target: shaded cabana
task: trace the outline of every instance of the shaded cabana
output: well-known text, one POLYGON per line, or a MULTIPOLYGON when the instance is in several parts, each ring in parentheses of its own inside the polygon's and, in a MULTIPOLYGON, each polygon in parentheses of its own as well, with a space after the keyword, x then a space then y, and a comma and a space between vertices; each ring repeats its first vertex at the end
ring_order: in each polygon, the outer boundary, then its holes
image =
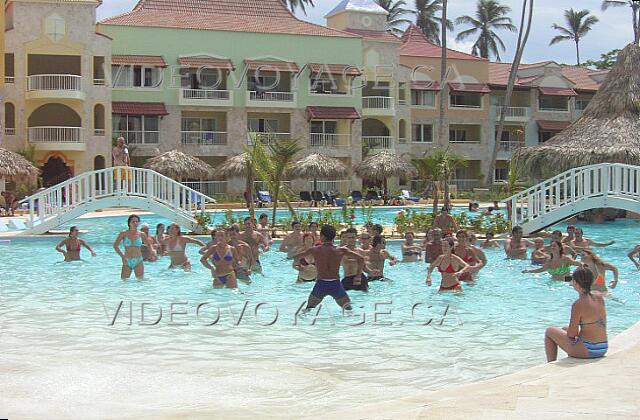
POLYGON ((600 163, 620 163, 640 165, 640 46, 631 43, 619 53, 617 62, 579 119, 563 131, 545 143, 536 146, 521 149, 513 156, 522 163, 525 174, 540 179, 544 179, 573 168, 600 163))
POLYGON ((313 190, 317 192, 317 178, 323 178, 340 177, 346 175, 349 171, 346 165, 345 165, 338 159, 317 153, 313 153, 296 162, 289 175, 294 178, 299 178, 313 179, 313 190))
POLYGON ((384 151, 368 157, 355 167, 355 172, 359 177, 376 181, 382 181, 384 193, 388 193, 388 178, 396 176, 406 178, 413 176, 416 172, 416 168, 398 155, 384 151))
POLYGON ((0 148, 0 191, 4 189, 4 181, 7 180, 17 182, 25 182, 36 178, 40 171, 34 165, 21 155, 2 148, 0 148))
POLYGON ((214 170, 211 166, 197 157, 191 156, 177 150, 173 150, 164 153, 149 160, 144 164, 144 168, 150 169, 155 171, 175 180, 192 179, 206 179, 213 175, 214 170))
POLYGON ((253 187, 255 176, 252 165, 251 156, 248 152, 245 152, 226 159, 224 163, 216 168, 215 175, 225 178, 240 177, 244 177, 246 181, 245 199, 249 209, 253 210, 253 187))

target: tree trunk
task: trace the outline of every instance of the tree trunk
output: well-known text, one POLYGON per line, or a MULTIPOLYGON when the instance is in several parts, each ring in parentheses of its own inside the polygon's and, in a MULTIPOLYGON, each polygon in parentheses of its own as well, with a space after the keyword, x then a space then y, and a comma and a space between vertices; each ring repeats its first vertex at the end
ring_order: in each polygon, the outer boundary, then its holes
POLYGON ((499 142, 502 136, 507 109, 511 103, 511 97, 513 92, 518 70, 527 41, 531 30, 534 0, 523 0, 521 21, 516 50, 508 81, 507 89, 504 101, 500 110, 500 117, 496 135, 493 144, 492 156, 486 178, 486 187, 491 188, 494 180, 497 157, 499 149, 499 142), (527 12, 527 2, 529 2, 529 13, 525 30, 525 20, 527 12))
POLYGON ((441 75, 440 84, 439 115, 438 140, 440 146, 445 146, 446 132, 445 122, 446 120, 446 102, 449 98, 449 93, 447 81, 448 76, 447 71, 447 28, 446 24, 447 20, 447 14, 448 0, 443 0, 442 5, 442 15, 441 30, 442 34, 441 49, 441 75))
POLYGON ((450 208, 450 194, 449 181, 447 178, 444 182, 444 188, 443 186, 444 192, 444 207, 450 208))
POLYGON ((279 198, 280 188, 280 184, 279 180, 275 183, 274 187, 273 196, 273 200, 272 221, 272 225, 276 225, 276 215, 279 198))
POLYGON ((433 200, 433 214, 437 213, 437 211, 439 203, 439 183, 438 181, 434 181, 432 182, 433 200))
POLYGON ((253 191, 253 184, 254 182, 253 171, 250 167, 247 172, 246 181, 246 196, 247 206, 249 210, 249 213, 252 218, 255 218, 254 202, 253 191))
POLYGON ((580 61, 579 46, 579 42, 577 39, 575 42, 576 46, 577 64, 579 67, 580 65, 580 61))

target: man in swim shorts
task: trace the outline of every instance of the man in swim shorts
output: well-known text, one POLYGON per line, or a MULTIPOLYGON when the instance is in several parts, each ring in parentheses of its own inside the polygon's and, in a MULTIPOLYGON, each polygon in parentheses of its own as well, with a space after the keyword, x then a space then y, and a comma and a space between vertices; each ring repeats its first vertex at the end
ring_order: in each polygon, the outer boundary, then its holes
POLYGON ((432 225, 433 228, 439 228, 442 232, 445 237, 452 234, 458 230, 457 224, 454 218, 449 214, 449 208, 446 206, 442 208, 441 213, 434 218, 432 225))
POLYGON ((254 220, 251 216, 244 219, 244 230, 239 237, 240 240, 246 243, 250 246, 253 257, 255 257, 255 261, 251 268, 251 272, 262 274, 262 267, 259 258, 261 248, 266 253, 269 249, 268 239, 258 232, 254 230, 254 220))
MULTIPOLYGON (((353 258, 349 256, 345 256, 342 260, 342 264, 344 277, 342 280, 342 284, 345 290, 353 290, 368 291, 368 277, 358 270, 358 262, 353 258), (355 275, 360 274, 361 280, 357 281, 355 275)), ((346 248, 364 257, 365 252, 357 248, 356 249, 357 231, 355 228, 349 228, 342 234, 346 248)))
POLYGON ((285 237, 282 242, 278 251, 287 253, 287 258, 291 259, 297 252, 298 249, 300 249, 303 243, 303 235, 301 223, 298 221, 291 222, 292 232, 285 237))

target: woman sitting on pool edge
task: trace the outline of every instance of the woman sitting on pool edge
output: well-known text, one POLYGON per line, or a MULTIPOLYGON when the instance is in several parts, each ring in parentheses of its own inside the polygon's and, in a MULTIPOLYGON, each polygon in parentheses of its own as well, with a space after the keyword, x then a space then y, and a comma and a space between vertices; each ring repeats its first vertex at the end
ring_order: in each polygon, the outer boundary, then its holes
POLYGON ((521 272, 524 273, 541 273, 546 271, 551 275, 553 280, 566 281, 571 281, 571 266, 580 266, 581 264, 570 257, 566 255, 564 255, 562 242, 554 241, 551 244, 551 250, 550 257, 543 265, 536 269, 526 269, 521 272))
POLYGON ((545 335, 545 350, 548 363, 557 360, 558 347, 562 348, 569 356, 577 358, 587 359, 604 357, 608 349, 606 326, 606 310, 603 296, 597 292, 591 292, 593 277, 592 272, 583 268, 578 268, 572 274, 572 284, 575 290, 579 293, 580 297, 572 304, 570 321, 569 326, 564 328, 552 327, 547 328, 545 335))
POLYGON ((222 228, 217 228, 215 232, 216 245, 209 247, 201 259, 201 263, 212 272, 214 278, 213 283, 213 288, 223 288, 225 287, 233 289, 237 288, 237 280, 235 272, 238 266, 240 259, 237 250, 228 244, 227 232, 222 228), (209 262, 210 258, 213 266, 209 262))
POLYGON ((432 283, 431 278, 431 274, 436 267, 442 276, 441 284, 439 291, 461 291, 462 289, 459 279, 459 277, 469 270, 470 266, 459 257, 452 253, 455 246, 455 241, 451 238, 445 238, 442 242, 442 246, 443 254, 437 257, 428 269, 426 283, 430 287, 432 283))
POLYGON ((136 215, 130 215, 127 221, 128 230, 120 232, 113 244, 113 248, 122 260, 122 264, 121 279, 128 279, 133 271, 139 280, 144 276, 144 268, 142 252, 141 248, 143 244, 147 245, 152 253, 155 254, 155 251, 146 234, 137 230, 140 223, 140 218, 136 215), (124 254, 119 247, 121 242, 124 244, 124 254))
POLYGON ((79 230, 75 225, 70 228, 69 236, 62 241, 57 245, 55 249, 59 252, 63 254, 65 258, 64 262, 76 261, 81 261, 80 255, 81 247, 84 247, 90 251, 93 258, 97 255, 88 243, 82 239, 78 238, 79 230), (65 249, 61 249, 64 245, 65 249))

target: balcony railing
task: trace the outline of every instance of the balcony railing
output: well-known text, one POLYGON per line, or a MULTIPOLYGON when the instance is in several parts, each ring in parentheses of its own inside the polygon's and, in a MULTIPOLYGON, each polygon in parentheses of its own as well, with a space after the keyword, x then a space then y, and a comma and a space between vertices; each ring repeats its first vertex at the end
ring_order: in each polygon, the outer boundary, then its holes
POLYGON ((454 144, 479 144, 482 142, 479 140, 449 140, 449 143, 454 144))
POLYGON ((184 182, 183 184, 188 187, 205 195, 211 197, 215 195, 222 195, 227 193, 227 181, 203 181, 199 182, 184 182))
POLYGON ((256 140, 268 145, 273 141, 287 140, 290 139, 291 133, 282 133, 260 132, 248 132, 248 145, 253 145, 256 140))
MULTIPOLYGON (((505 115, 506 118, 519 118, 528 119, 530 116, 530 107, 507 107, 505 115)), ((496 118, 499 118, 503 107, 499 106, 494 107, 496 115, 496 118)))
POLYGON ((371 149, 390 149, 392 145, 392 137, 388 136, 363 136, 362 139, 363 145, 371 149))
POLYGON ((559 108, 547 107, 539 106, 539 111, 544 112, 569 112, 568 106, 567 108, 559 108))
POLYGON ((182 89, 182 96, 184 99, 195 100, 223 100, 225 101, 230 99, 230 90, 221 90, 199 89, 182 89))
POLYGON ((351 135, 349 134, 316 133, 310 133, 310 147, 349 147, 351 143, 351 135))
POLYGON ((96 85, 100 86, 105 85, 105 79, 103 78, 94 78, 93 80, 93 84, 96 85))
POLYGON ((481 109, 482 107, 481 105, 475 104, 456 104, 450 103, 449 107, 452 108, 471 109, 481 109))
POLYGON ((44 90, 81 91, 81 85, 82 77, 77 75, 53 74, 42 74, 40 75, 34 75, 28 76, 27 85, 27 90, 30 91, 44 90))
POLYGON ((11 136, 15 135, 16 131, 15 128, 5 127, 5 135, 9 135, 11 136))
POLYGON ((30 143, 83 143, 82 133, 83 129, 80 127, 71 127, 49 126, 42 126, 38 127, 28 127, 28 138, 30 143))
POLYGON ((499 145, 499 151, 504 152, 511 153, 523 147, 525 147, 525 142, 521 141, 501 141, 499 145))
POLYGON ((393 109, 393 97, 377 96, 373 96, 369 97, 362 97, 363 108, 368 109, 374 109, 389 110, 393 109))
POLYGON ((5 83, 10 84, 16 83, 15 82, 15 77, 13 76, 5 76, 5 83))
POLYGON ((201 145, 205 146, 214 145, 227 145, 227 132, 203 131, 181 131, 182 144, 189 145, 201 145))
POLYGON ((124 137, 127 144, 145 145, 146 144, 159 144, 159 131, 125 131, 127 132, 119 131, 114 131, 113 135, 116 137, 124 137))
POLYGON ((295 92, 286 92, 264 91, 249 91, 247 93, 249 101, 268 102, 295 102, 295 92))
POLYGON ((100 137, 105 136, 105 130, 103 129, 94 129, 94 136, 96 136, 100 137))

